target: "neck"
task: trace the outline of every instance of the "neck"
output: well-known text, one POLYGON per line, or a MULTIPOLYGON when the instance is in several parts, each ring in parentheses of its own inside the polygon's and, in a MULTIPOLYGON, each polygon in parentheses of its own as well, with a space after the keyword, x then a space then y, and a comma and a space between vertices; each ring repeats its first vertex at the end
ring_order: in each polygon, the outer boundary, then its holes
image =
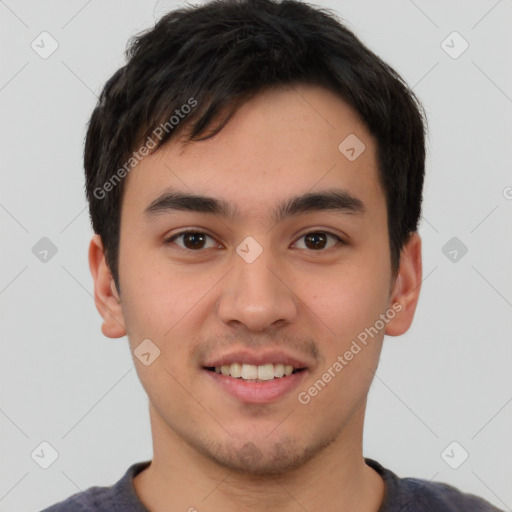
POLYGON ((301 509, 311 512, 319 511, 340 510, 348 512, 377 512, 384 496, 384 484, 380 476, 371 468, 365 464, 362 454, 362 434, 364 419, 364 403, 339 435, 316 456, 293 470, 282 474, 259 476, 238 472, 221 466, 189 445, 166 424, 150 404, 154 456, 150 466, 134 478, 135 489, 140 499, 151 512, 166 512, 170 510, 211 511, 291 512, 301 509))

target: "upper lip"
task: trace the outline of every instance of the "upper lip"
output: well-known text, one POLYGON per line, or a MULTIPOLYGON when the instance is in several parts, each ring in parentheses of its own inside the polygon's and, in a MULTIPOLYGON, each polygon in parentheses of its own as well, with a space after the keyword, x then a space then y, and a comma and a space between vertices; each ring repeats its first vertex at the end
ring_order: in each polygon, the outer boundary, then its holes
POLYGON ((280 350, 273 349, 257 352, 257 353, 246 350, 236 350, 210 360, 205 363, 203 367, 214 367, 228 365, 235 363, 247 364, 259 366, 271 363, 276 364, 290 365, 297 369, 310 367, 308 363, 298 357, 293 356, 280 350))

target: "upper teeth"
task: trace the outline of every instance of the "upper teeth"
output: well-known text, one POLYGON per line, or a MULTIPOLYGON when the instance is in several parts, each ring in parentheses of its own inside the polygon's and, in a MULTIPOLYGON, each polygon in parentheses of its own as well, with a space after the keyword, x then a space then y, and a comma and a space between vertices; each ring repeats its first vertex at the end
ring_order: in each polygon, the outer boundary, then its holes
POLYGON ((276 377, 278 378, 292 374, 293 370, 293 366, 280 364, 267 364, 258 366, 247 364, 233 363, 230 365, 215 366, 215 372, 228 376, 250 380, 256 379, 263 380, 271 380, 276 377))

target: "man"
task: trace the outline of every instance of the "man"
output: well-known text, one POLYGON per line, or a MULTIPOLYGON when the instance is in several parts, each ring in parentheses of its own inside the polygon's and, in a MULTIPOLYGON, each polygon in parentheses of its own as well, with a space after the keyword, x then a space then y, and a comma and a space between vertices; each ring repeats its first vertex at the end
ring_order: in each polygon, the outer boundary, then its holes
POLYGON ((366 399, 378 362, 384 335, 399 336, 410 328, 419 297, 422 275, 421 242, 417 229, 421 209, 424 168, 424 118, 420 104, 401 78, 330 14, 295 1, 233 0, 213 2, 168 13, 153 29, 134 39, 128 51, 128 63, 107 82, 89 124, 84 157, 88 200, 95 235, 90 244, 89 259, 103 334, 114 339, 127 335, 138 375, 149 397, 154 459, 132 465, 118 483, 109 488, 91 488, 51 507, 46 511, 128 511, 335 510, 368 512, 415 511, 489 511, 498 509, 481 499, 444 484, 401 478, 361 453, 366 399))

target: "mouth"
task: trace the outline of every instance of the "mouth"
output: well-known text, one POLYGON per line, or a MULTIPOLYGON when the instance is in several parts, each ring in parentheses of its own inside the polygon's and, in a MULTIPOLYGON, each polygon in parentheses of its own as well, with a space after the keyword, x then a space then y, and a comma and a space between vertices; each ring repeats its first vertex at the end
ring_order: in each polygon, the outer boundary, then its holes
POLYGON ((203 367, 206 370, 218 374, 245 382, 262 383, 282 379, 301 372, 305 371, 306 367, 295 367, 291 365, 287 365, 280 363, 269 363, 261 365, 257 365, 240 363, 233 363, 219 366, 203 367))
POLYGON ((295 367, 280 363, 274 364, 270 363, 259 365, 232 363, 230 365, 212 366, 206 366, 202 368, 204 374, 209 380, 207 386, 217 390, 231 399, 235 399, 237 403, 248 404, 265 404, 278 403, 291 395, 292 390, 297 389, 309 373, 308 367, 295 367))

